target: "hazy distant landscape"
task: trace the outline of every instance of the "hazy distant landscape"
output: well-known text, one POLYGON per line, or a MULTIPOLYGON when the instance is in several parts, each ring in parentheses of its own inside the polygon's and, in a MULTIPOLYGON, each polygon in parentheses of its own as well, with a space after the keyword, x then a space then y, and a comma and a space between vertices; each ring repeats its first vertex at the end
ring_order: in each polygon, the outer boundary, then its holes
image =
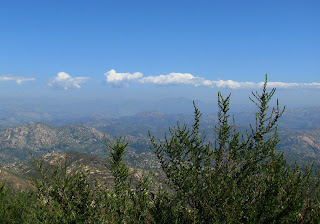
MULTIPOLYGON (((39 153, 44 155, 47 153, 62 153, 68 151, 77 151, 94 155, 105 157, 107 150, 105 146, 104 137, 105 135, 108 141, 113 141, 119 137, 124 137, 129 143, 128 163, 137 167, 147 169, 154 168, 157 163, 150 149, 150 140, 148 134, 149 130, 153 136, 160 139, 164 139, 164 134, 169 132, 169 127, 177 126, 177 122, 182 125, 187 124, 190 128, 193 123, 193 114, 170 114, 159 112, 143 112, 128 116, 105 116, 101 115, 89 116, 83 118, 71 119, 66 118, 62 119, 50 119, 37 112, 32 113, 33 117, 29 114, 22 111, 18 114, 10 113, 2 116, 13 116, 10 118, 1 120, 0 140, 1 158, 1 164, 22 160, 29 159, 29 152, 39 153), (31 117, 23 117, 23 115, 30 116, 31 117), (146 164, 145 160, 150 160, 146 164)), ((313 107, 309 108, 301 108, 287 109, 283 116, 279 121, 279 134, 280 142, 277 150, 285 152, 286 157, 292 165, 296 160, 301 166, 304 163, 315 163, 315 167, 320 167, 320 107, 313 107)), ((217 114, 213 113, 211 114, 203 114, 201 120, 201 131, 205 133, 207 141, 214 141, 215 134, 213 129, 217 124, 217 114)), ((254 124, 255 111, 252 110, 244 112, 235 112, 236 126, 245 135, 245 130, 249 130, 249 123, 254 124)))

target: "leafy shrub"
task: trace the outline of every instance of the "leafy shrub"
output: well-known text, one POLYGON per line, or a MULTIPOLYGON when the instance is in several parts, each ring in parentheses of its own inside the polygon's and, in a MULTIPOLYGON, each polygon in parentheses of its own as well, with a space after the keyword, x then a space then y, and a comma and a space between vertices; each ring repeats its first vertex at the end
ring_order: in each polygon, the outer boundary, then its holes
POLYGON ((5 183, 0 183, 0 223, 29 223, 31 222, 28 211, 35 201, 35 196, 34 192, 30 191, 24 191, 26 192, 13 190, 10 185, 5 186, 5 183))
POLYGON ((48 167, 50 166, 44 164, 42 158, 38 159, 32 157, 34 170, 38 171, 39 176, 32 179, 33 183, 36 188, 37 198, 37 202, 33 214, 36 221, 40 223, 87 223, 96 219, 96 212, 93 206, 94 200, 92 188, 90 187, 88 177, 88 171, 83 169, 67 171, 67 160, 66 158, 54 166, 48 167))

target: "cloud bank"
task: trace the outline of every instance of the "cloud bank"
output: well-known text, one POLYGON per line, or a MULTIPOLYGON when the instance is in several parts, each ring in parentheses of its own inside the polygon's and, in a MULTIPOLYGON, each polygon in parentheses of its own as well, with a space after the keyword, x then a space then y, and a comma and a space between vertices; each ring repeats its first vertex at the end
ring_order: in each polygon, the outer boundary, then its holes
POLYGON ((78 77, 72 78, 71 76, 64 72, 59 72, 56 77, 52 78, 47 85, 51 87, 58 88, 66 90, 74 88, 81 88, 81 85, 89 80, 89 78, 87 77, 78 77))
MULTIPOLYGON (((264 84, 264 82, 255 83, 253 82, 239 82, 231 80, 218 80, 216 81, 212 80, 208 80, 202 77, 195 76, 191 74, 187 73, 170 73, 166 75, 151 76, 143 77, 143 74, 139 72, 132 73, 118 73, 114 70, 110 70, 110 71, 104 74, 106 78, 106 82, 110 84, 115 87, 128 87, 130 83, 134 82, 144 84, 152 84, 160 86, 181 85, 189 85, 197 87, 202 86, 207 86, 213 88, 225 88, 238 89, 257 88, 261 88, 264 84)), ((320 83, 316 82, 310 83, 297 83, 275 82, 268 82, 268 87, 271 88, 320 88, 320 83)))
POLYGON ((0 82, 14 81, 15 82, 20 85, 21 84, 24 82, 36 80, 33 78, 18 77, 6 75, 2 75, 1 77, 0 75, 0 82))

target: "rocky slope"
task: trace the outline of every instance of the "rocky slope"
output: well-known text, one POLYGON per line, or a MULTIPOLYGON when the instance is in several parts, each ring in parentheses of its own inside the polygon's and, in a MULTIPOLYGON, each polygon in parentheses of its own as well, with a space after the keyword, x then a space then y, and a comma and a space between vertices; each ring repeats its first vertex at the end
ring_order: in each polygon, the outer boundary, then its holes
POLYGON ((301 165, 302 164, 309 164, 314 163, 314 167, 320 170, 320 129, 315 130, 289 130, 283 131, 285 130, 279 131, 280 144, 279 142, 278 147, 279 150, 284 152, 286 158, 289 163, 293 163, 296 162, 301 165))
MULTIPOLYGON (((36 123, 32 122, 27 124, 12 128, 5 129, 0 132, 0 165, 17 161, 30 160, 30 153, 35 154, 33 155, 52 153, 61 153, 67 151, 74 151, 86 153, 102 157, 106 157, 107 150, 105 139, 106 138, 107 142, 112 142, 115 138, 93 128, 82 125, 72 126, 65 126, 61 128, 57 128, 43 123, 36 123)), ((123 136, 123 139, 129 143, 128 148, 128 152, 126 156, 126 161, 133 167, 146 169, 147 168, 158 168, 159 166, 154 155, 149 150, 150 143, 147 136, 143 137, 127 136, 123 136)))
MULTIPOLYGON (((104 153, 106 149, 104 136, 105 134, 93 128, 82 126, 68 126, 61 128, 55 128, 44 123, 36 123, 32 122, 27 124, 13 128, 11 128, 0 131, 0 160, 3 162, 9 162, 16 161, 27 158, 29 153, 42 153, 61 152, 71 150, 96 154, 100 154, 104 153)), ((112 136, 106 135, 106 140, 112 140, 112 136)))

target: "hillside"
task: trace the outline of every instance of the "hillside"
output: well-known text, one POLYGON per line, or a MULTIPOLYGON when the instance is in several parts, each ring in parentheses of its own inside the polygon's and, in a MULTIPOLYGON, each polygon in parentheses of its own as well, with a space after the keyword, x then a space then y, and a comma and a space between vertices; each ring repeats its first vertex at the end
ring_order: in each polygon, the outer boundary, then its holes
MULTIPOLYGON (((31 122, 27 124, 13 128, 11 128, 0 131, 0 162, 10 162, 23 160, 29 157, 29 152, 36 153, 44 153, 61 152, 71 150, 96 154, 102 154, 105 150, 104 133, 96 130, 96 129, 84 126, 68 126, 61 128, 55 128, 44 123, 37 123, 31 122)), ((113 138, 108 135, 106 135, 107 140, 111 140, 113 138)))
MULTIPOLYGON (((85 170, 89 170, 89 180, 93 183, 96 179, 98 182, 105 183, 108 185, 112 185, 113 181, 113 177, 106 166, 108 164, 107 160, 102 158, 91 155, 84 153, 72 151, 68 151, 62 154, 54 153, 48 153, 43 156, 44 166, 52 167, 56 166, 60 163, 64 164, 65 158, 67 158, 67 171, 68 173, 74 170, 79 170, 80 167, 85 170)), ((33 188, 29 178, 38 174, 31 167, 29 162, 16 162, 14 163, 8 163, 0 168, 0 181, 4 181, 8 184, 12 185, 16 189, 29 189, 33 188)), ((144 175, 148 175, 148 171, 142 169, 134 168, 130 168, 131 172, 133 172, 132 179, 133 184, 137 183, 140 178, 144 175)))
POLYGON ((285 130, 279 131, 280 142, 278 145, 278 149, 284 152, 287 159, 289 163, 294 163, 295 161, 299 164, 303 164, 307 163, 308 164, 313 163, 316 168, 320 169, 320 129, 315 130, 285 130))
MULTIPOLYGON (((107 141, 114 141, 113 137, 94 128, 81 125, 77 125, 65 126, 61 128, 56 128, 47 124, 31 122, 27 124, 12 128, 5 129, 0 132, 0 165, 17 161, 21 161, 30 159, 30 152, 34 155, 52 153, 61 153, 67 151, 74 151, 86 153, 102 157, 106 157, 107 149, 105 142, 105 136, 107 141)), ((126 141, 129 142, 128 151, 126 158, 129 165, 139 168, 157 168, 158 164, 155 162, 155 158, 149 150, 150 144, 147 137, 137 137, 126 135, 128 136, 123 136, 126 141)))

